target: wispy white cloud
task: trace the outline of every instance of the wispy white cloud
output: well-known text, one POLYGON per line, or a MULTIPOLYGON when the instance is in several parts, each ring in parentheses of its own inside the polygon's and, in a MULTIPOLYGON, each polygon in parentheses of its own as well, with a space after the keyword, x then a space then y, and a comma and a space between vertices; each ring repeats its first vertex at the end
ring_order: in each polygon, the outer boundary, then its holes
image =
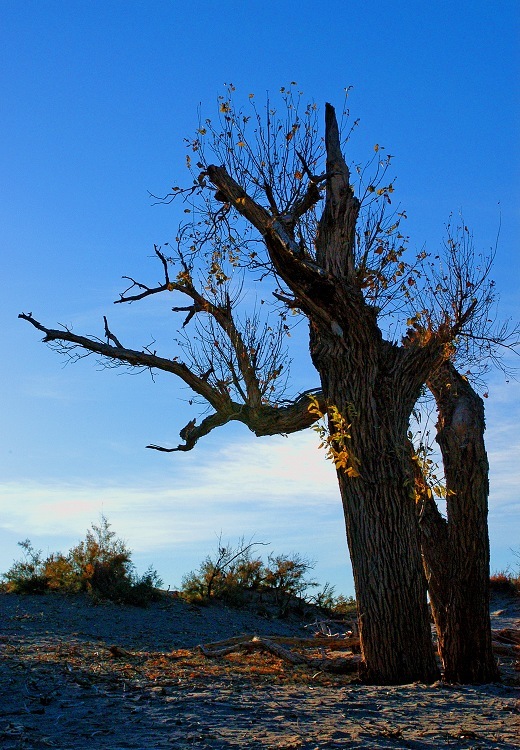
MULTIPOLYGON (((0 484, 1 521, 0 534, 7 540, 0 552, 0 570, 6 570, 18 552, 16 541, 26 537, 39 540, 50 539, 51 550, 64 549, 83 537, 85 530, 104 513, 110 520, 116 533, 127 541, 139 558, 163 567, 162 573, 175 562, 175 570, 188 571, 209 551, 214 549, 220 531, 225 540, 235 541, 243 535, 271 543, 277 551, 297 551, 319 560, 322 580, 349 579, 345 535, 341 503, 333 468, 318 449, 315 434, 304 433, 287 438, 277 437, 261 441, 251 437, 229 442, 215 452, 202 449, 179 459, 177 453, 162 463, 160 476, 148 475, 119 482, 96 477, 84 482, 13 482, 0 484)), ((494 448, 489 453, 492 472, 490 507, 490 534, 495 568, 505 567, 510 550, 520 537, 520 506, 517 489, 520 484, 520 467, 515 439, 516 424, 503 422, 493 435, 494 448)))
POLYGON ((229 443, 213 455, 202 452, 190 456, 188 465, 173 458, 159 478, 147 476, 139 484, 106 482, 101 478, 81 483, 9 482, 0 485, 2 512, 0 526, 11 540, 0 553, 0 570, 6 570, 18 552, 14 538, 62 538, 68 544, 82 537, 86 529, 104 513, 109 519, 118 535, 128 540, 129 546, 139 554, 147 553, 153 558, 155 552, 168 549, 183 550, 189 558, 191 549, 213 549, 219 532, 225 539, 235 540, 243 535, 272 543, 278 551, 300 551, 313 557, 335 559, 329 548, 340 548, 341 565, 345 564, 346 545, 341 506, 334 471, 319 451, 314 434, 301 434, 288 440, 281 437, 260 441, 250 438, 242 442, 229 443))
POLYGON ((150 514, 165 512, 198 516, 196 523, 200 525, 203 512, 231 514, 235 517, 241 511, 251 515, 259 502, 263 508, 278 507, 282 504, 291 507, 337 506, 338 492, 332 467, 316 449, 316 442, 313 435, 300 435, 288 440, 278 437, 266 442, 253 440, 228 445, 212 455, 193 456, 188 465, 172 461, 168 469, 163 470, 160 479, 148 476, 141 483, 104 481, 102 477, 76 483, 66 482, 12 482, 1 484, 0 489, 4 510, 0 526, 9 527, 24 523, 40 533, 51 525, 64 531, 77 526, 92 509, 102 505, 116 512, 132 511, 150 514))

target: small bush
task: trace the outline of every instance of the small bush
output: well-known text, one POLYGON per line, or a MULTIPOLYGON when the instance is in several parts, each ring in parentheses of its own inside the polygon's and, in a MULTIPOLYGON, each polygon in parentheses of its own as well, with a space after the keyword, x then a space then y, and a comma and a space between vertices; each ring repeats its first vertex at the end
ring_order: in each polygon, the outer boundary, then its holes
POLYGON ((44 593, 51 590, 69 593, 88 592, 95 601, 107 599, 120 603, 145 606, 151 601, 160 597, 158 589, 163 583, 156 572, 150 567, 141 578, 136 574, 131 558, 131 553, 126 546, 125 542, 117 538, 106 518, 102 516, 100 524, 92 526, 87 532, 85 540, 74 547, 65 555, 55 552, 44 559, 41 551, 36 551, 28 539, 18 544, 25 550, 22 560, 15 562, 9 571, 2 576, 6 591, 16 593, 44 593))
POLYGON ((193 603, 205 604, 212 598, 223 601, 234 606, 239 606, 244 603, 245 592, 257 590, 261 586, 263 575, 263 564, 260 558, 252 556, 252 549, 262 543, 251 543, 245 544, 242 539, 236 548, 229 546, 223 546, 220 539, 216 557, 207 556, 196 571, 191 572, 183 578, 181 589, 183 597, 193 603))
POLYGON ((323 588, 316 594, 310 600, 317 606, 324 610, 329 614, 343 618, 353 618, 357 617, 357 604, 355 598, 351 596, 347 597, 343 595, 335 596, 335 587, 328 583, 326 583, 323 588))
POLYGON ((490 591, 492 592, 513 595, 520 595, 520 576, 515 576, 508 569, 494 573, 490 578, 490 591))
POLYGON ((159 600, 161 596, 159 588, 163 583, 154 569, 149 568, 142 577, 137 576, 130 563, 126 563, 125 567, 121 568, 121 560, 117 560, 106 562, 95 562, 93 572, 88 582, 88 590, 94 601, 109 600, 122 604, 127 604, 137 606, 147 606, 150 602, 159 600))
POLYGON ((262 543, 244 543, 243 538, 236 547, 219 543, 217 554, 213 556, 207 556, 196 571, 191 572, 182 579, 181 595, 191 603, 206 604, 213 600, 240 607, 254 602, 260 610, 267 612, 274 610, 279 618, 285 616, 291 611, 301 607, 306 603, 315 603, 325 608, 332 606, 332 587, 326 585, 323 591, 311 598, 310 591, 318 586, 317 582, 309 577, 309 572, 314 568, 314 563, 298 554, 288 555, 270 555, 265 564, 259 556, 253 555, 253 549, 262 543))
POLYGON ((340 595, 334 598, 330 610, 334 615, 338 615, 342 617, 357 617, 357 603, 354 597, 350 596, 347 597, 340 595))
POLYGON ((309 571, 314 568, 315 563, 297 554, 287 555, 269 556, 263 580, 264 586, 273 593, 279 616, 285 616, 294 604, 307 601, 308 590, 318 586, 317 582, 306 577, 309 571))
POLYGON ((318 607, 327 611, 331 611, 337 598, 334 596, 335 588, 330 583, 326 582, 323 588, 314 595, 312 596, 311 601, 318 607))
POLYGON ((48 588, 49 581, 46 572, 46 561, 43 559, 41 550, 35 550, 29 539, 27 539, 17 544, 23 549, 23 556, 21 560, 15 561, 7 573, 2 576, 6 583, 6 591, 21 594, 43 594, 48 588))

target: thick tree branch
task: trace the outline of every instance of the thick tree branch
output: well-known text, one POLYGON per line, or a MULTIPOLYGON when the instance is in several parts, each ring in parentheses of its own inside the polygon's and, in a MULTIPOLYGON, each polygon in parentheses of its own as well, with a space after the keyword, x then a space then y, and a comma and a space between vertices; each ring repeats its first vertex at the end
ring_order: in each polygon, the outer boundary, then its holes
POLYGON ((292 401, 283 406, 274 406, 265 404, 253 409, 246 405, 233 403, 226 409, 208 416, 197 426, 195 420, 190 421, 179 433, 184 443, 174 448, 167 448, 153 444, 145 447, 165 452, 188 451, 194 448, 198 440, 208 434, 214 429, 232 421, 238 421, 242 423, 258 436, 264 436, 295 433, 310 427, 316 420, 316 416, 309 411, 310 395, 316 398, 322 410, 326 412, 326 406, 321 390, 311 390, 302 393, 292 401))
POLYGON ((207 169, 207 173, 210 180, 220 194, 219 199, 226 198, 263 236, 266 228, 272 220, 272 217, 266 209, 256 203, 246 192, 228 173, 224 166, 209 165, 207 169))
MULTIPOLYGON (((124 292, 116 303, 131 302, 141 299, 146 296, 166 291, 172 292, 177 291, 187 296, 193 300, 193 305, 188 307, 184 306, 171 308, 175 312, 182 311, 189 312, 182 324, 184 328, 197 313, 206 313, 211 316, 226 335, 235 353, 238 368, 245 384, 246 393, 244 397, 251 406, 260 404, 262 395, 256 371, 242 336, 234 321, 229 298, 224 305, 218 305, 205 297, 196 289, 192 281, 189 269, 181 257, 183 268, 176 281, 171 280, 168 273, 168 259, 156 245, 155 252, 161 261, 164 269, 165 277, 165 282, 153 288, 149 288, 142 284, 132 280, 134 286, 145 290, 141 293, 129 296, 124 292)), ((234 367, 228 363, 237 388, 242 393, 234 367)))
POLYGON ((430 599, 438 633, 439 649, 445 672, 445 679, 455 682, 484 682, 498 679, 498 673, 492 650, 489 616, 489 542, 487 526, 489 484, 488 479, 489 469, 484 440, 485 423, 483 402, 466 378, 461 375, 450 361, 446 361, 429 377, 427 384, 437 402, 438 414, 436 439, 441 450, 446 481, 446 521, 431 513, 428 523, 421 526, 423 555, 429 583, 430 599), (440 527, 442 533, 435 535, 435 529, 440 527))
MULTIPOLYGON (((344 276, 344 271, 336 278, 319 263, 303 258, 299 248, 281 218, 271 216, 263 207, 259 206, 227 172, 224 167, 209 166, 207 172, 212 183, 263 236, 272 262, 276 272, 296 296, 302 310, 327 330, 341 331, 341 324, 337 322, 342 308, 349 307, 348 314, 343 317, 347 320, 353 313, 357 320, 361 316, 366 318, 362 294, 343 282, 340 295, 336 295, 338 280, 344 276)), ((352 202, 352 192, 349 186, 349 198, 352 202)), ((336 181, 333 190, 337 192, 336 181)))
MULTIPOLYGON (((319 265, 308 260, 302 258, 299 246, 291 236, 281 219, 272 215, 248 196, 244 189, 229 175, 225 168, 212 165, 207 170, 209 178, 215 187, 228 198, 229 202, 265 237, 267 233, 276 233, 279 237, 281 247, 287 256, 292 256, 293 272, 297 270, 299 274, 303 274, 310 282, 311 278, 322 283, 328 276, 319 265)), ((288 279, 283 280, 289 283, 288 279)))
POLYGON ((311 389, 301 393, 298 397, 282 406, 272 406, 264 403, 258 410, 251 410, 245 409, 242 421, 258 436, 263 436, 281 434, 291 434, 310 427, 316 420, 316 416, 309 411, 310 397, 315 397, 318 401, 321 410, 325 414, 327 409, 321 389, 311 389))
POLYGON ((273 264, 277 273, 295 294, 301 302, 302 309, 321 320, 327 327, 331 326, 333 319, 324 309, 321 303, 325 300, 330 306, 333 290, 332 279, 316 264, 301 257, 300 249, 281 220, 270 215, 263 207, 259 206, 227 172, 225 167, 209 166, 207 172, 210 180, 221 194, 225 195, 236 208, 263 236, 273 264))
POLYGON ((204 398, 217 411, 207 417, 197 426, 194 420, 187 424, 179 434, 185 442, 175 448, 165 448, 155 445, 146 446, 153 449, 167 452, 191 450, 199 439, 218 427, 230 421, 240 421, 258 436, 293 433, 309 427, 316 421, 316 417, 309 412, 309 394, 314 395, 319 401, 323 398, 320 390, 313 390, 302 393, 293 401, 279 407, 259 402, 254 399, 250 402, 243 404, 232 401, 228 394, 211 386, 204 378, 196 375, 183 363, 160 357, 154 354, 132 350, 75 334, 67 330, 59 330, 46 328, 30 314, 21 313, 18 317, 28 322, 43 333, 45 343, 63 342, 63 350, 69 352, 77 346, 105 358, 137 367, 145 367, 169 372, 179 377, 196 393, 204 398))
POLYGON ((195 420, 190 421, 180 432, 179 435, 185 442, 174 448, 167 448, 152 444, 145 446, 147 448, 165 452, 188 451, 194 448, 198 440, 202 437, 208 434, 214 429, 223 425, 233 419, 233 412, 225 413, 214 413, 204 418, 200 425, 196 425, 195 420))
POLYGON ((453 342, 471 319, 478 300, 472 300, 466 309, 460 313, 455 321, 448 321, 439 325, 438 329, 432 331, 428 326, 418 325, 414 328, 409 328, 402 341, 403 345, 400 350, 403 356, 403 365, 400 376, 409 376, 418 383, 422 384, 436 372, 443 364, 450 365, 450 357, 454 351, 453 342))

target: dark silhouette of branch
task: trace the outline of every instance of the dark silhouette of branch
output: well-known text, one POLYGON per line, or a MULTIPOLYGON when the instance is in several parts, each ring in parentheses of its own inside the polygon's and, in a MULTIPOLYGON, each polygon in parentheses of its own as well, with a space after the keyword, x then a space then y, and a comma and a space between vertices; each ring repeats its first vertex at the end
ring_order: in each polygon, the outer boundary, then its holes
POLYGON ((119 348, 123 348, 122 344, 119 341, 113 333, 109 330, 108 323, 106 316, 103 316, 105 329, 105 333, 107 340, 107 341, 111 341, 119 348))
POLYGON ((208 416, 198 425, 193 419, 181 430, 180 436, 184 442, 175 448, 166 448, 153 444, 146 447, 166 452, 191 450, 200 438, 208 434, 214 429, 232 421, 242 422, 257 436, 294 433, 309 427, 316 421, 316 417, 308 411, 309 395, 313 395, 321 402, 323 401, 320 389, 303 392, 292 401, 288 401, 276 406, 266 403, 257 403, 253 397, 252 403, 238 403, 233 401, 225 390, 214 387, 207 382, 210 373, 204 373, 200 376, 195 374, 183 363, 145 352, 133 350, 75 334, 67 329, 61 330, 46 328, 30 314, 21 313, 18 317, 28 322, 44 334, 44 342, 52 345, 58 343, 62 353, 67 353, 76 346, 112 361, 127 364, 134 367, 143 367, 165 371, 175 375, 185 382, 193 391, 204 398, 216 411, 208 416))

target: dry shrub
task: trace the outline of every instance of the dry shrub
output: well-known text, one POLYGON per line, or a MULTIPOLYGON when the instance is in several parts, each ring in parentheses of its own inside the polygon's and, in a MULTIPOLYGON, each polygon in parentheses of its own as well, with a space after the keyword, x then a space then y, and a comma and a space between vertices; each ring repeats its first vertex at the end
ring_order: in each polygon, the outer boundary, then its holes
POLYGON ((283 617, 311 602, 325 610, 339 614, 348 609, 349 615, 355 607, 355 600, 340 596, 335 598, 333 587, 328 584, 317 594, 311 595, 311 591, 320 585, 308 575, 314 567, 313 562, 296 553, 289 555, 269 555, 266 562, 253 553, 253 548, 266 545, 260 542, 245 543, 243 537, 236 546, 222 544, 220 538, 216 555, 206 557, 197 570, 191 572, 182 579, 181 596, 192 603, 207 604, 214 600, 236 607, 253 606, 260 612, 283 617))
POLYGON ((46 558, 42 557, 42 552, 35 550, 28 539, 18 544, 24 551, 23 558, 15 562, 8 572, 2 575, 5 591, 19 594, 44 593, 50 590, 68 593, 88 592, 95 601, 106 599, 125 604, 144 606, 161 595, 158 589, 162 582, 154 569, 150 567, 142 576, 138 576, 131 561, 131 553, 123 540, 117 538, 106 517, 102 516, 99 525, 92 524, 92 528, 87 531, 86 538, 73 548, 65 555, 61 553, 53 553, 46 558))
POLYGON ((499 571, 493 574, 490 578, 490 592, 513 595, 520 595, 520 576, 512 574, 508 569, 503 571, 499 571))

